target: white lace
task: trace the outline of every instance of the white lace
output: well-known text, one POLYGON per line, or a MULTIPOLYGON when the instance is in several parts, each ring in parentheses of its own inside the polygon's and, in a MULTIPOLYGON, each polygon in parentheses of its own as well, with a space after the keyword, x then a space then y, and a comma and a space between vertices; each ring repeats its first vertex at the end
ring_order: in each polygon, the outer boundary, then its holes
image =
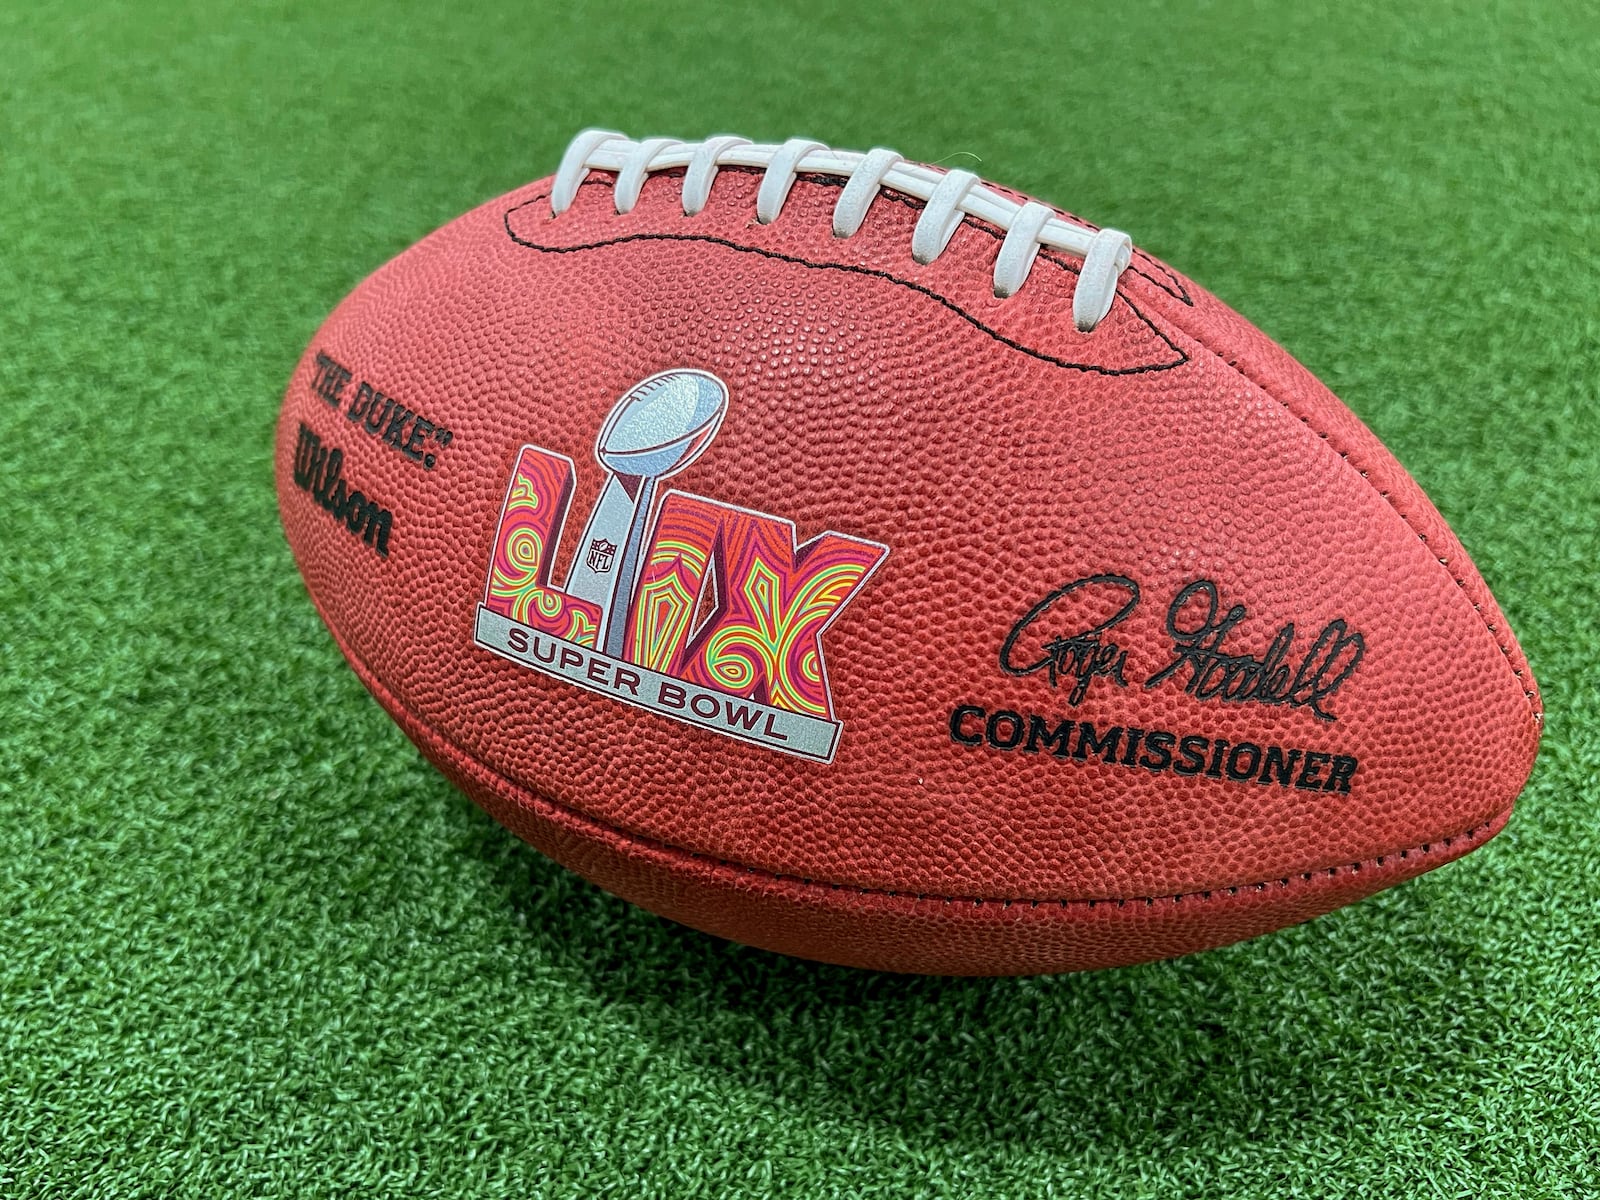
POLYGON ((799 172, 837 175, 847 179, 834 206, 833 235, 845 239, 858 231, 880 189, 886 188, 925 202, 913 234, 911 251, 916 263, 930 264, 945 250, 963 218, 970 216, 1006 232, 993 269, 994 295, 1008 298, 1023 286, 1042 245, 1056 248, 1084 260, 1073 293, 1073 322, 1079 331, 1091 332, 1110 310, 1121 274, 1130 262, 1132 246, 1128 234, 1112 229, 1090 230, 1067 222, 1038 202, 1019 203, 984 186, 973 173, 906 163, 894 151, 878 148, 864 153, 832 150, 814 141, 794 138, 780 145, 758 144, 727 134, 692 143, 658 137, 635 142, 616 132, 587 129, 572 140, 555 175, 550 204, 554 216, 567 210, 591 169, 616 173, 612 202, 619 215, 631 211, 650 172, 684 167, 682 206, 686 217, 700 213, 707 203, 718 169, 726 165, 764 170, 756 204, 756 220, 763 225, 776 220, 799 172))

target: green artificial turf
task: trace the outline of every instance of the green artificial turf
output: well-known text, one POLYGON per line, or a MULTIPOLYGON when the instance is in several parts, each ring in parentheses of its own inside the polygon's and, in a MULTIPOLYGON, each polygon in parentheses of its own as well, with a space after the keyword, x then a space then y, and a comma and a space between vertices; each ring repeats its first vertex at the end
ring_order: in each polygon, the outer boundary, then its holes
POLYGON ((147 0, 137 5, 7 3, 0 15, 0 1197, 448 1196, 1576 1196, 1600 1194, 1599 532, 1600 17, 1591 3, 1147 4, 970 8, 914 3, 384 5, 353 0, 225 5, 147 0), (554 168, 568 136, 587 124, 692 137, 729 129, 766 141, 795 134, 970 167, 1122 229, 1235 304, 1329 382, 1398 454, 1453 524, 1507 611, 1546 691, 1549 730, 1533 780, 1507 833, 1463 862, 1310 925, 1186 960, 1084 976, 983 981, 901 978, 807 964, 725 944, 657 919, 578 881, 505 833, 438 777, 366 695, 311 610, 277 524, 270 438, 284 379, 325 313, 368 271, 456 213, 554 168))

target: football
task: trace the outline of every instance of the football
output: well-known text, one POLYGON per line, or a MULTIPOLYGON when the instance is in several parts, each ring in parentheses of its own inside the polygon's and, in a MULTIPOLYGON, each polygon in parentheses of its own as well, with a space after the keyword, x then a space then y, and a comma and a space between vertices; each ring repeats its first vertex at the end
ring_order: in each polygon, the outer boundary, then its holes
POLYGON ((1439 513, 1375 436, 1298 362, 1245 319, 1128 238, 973 175, 798 139, 767 146, 724 135, 693 143, 588 130, 573 141, 555 172, 448 223, 375 271, 322 324, 289 381, 276 436, 281 521, 312 601, 362 682, 438 769, 511 831, 600 887, 692 928, 768 950, 884 971, 961 974, 1054 972, 1137 963, 1219 946, 1312 918, 1462 856, 1501 830, 1533 765, 1543 718, 1533 674, 1487 587, 1439 513))

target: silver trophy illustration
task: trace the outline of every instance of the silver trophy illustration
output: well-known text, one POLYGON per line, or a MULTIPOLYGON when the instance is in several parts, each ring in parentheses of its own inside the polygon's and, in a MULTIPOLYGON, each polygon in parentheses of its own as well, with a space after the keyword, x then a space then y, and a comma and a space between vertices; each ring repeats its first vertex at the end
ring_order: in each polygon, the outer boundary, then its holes
POLYGON ((625 394, 612 409, 596 441, 596 459, 610 473, 601 496, 591 512, 564 588, 569 595, 595 603, 602 610, 595 648, 613 658, 622 658, 627 629, 627 616, 642 564, 642 551, 660 481, 686 468, 708 447, 726 413, 728 388, 717 377, 699 370, 669 370, 647 378, 625 394))

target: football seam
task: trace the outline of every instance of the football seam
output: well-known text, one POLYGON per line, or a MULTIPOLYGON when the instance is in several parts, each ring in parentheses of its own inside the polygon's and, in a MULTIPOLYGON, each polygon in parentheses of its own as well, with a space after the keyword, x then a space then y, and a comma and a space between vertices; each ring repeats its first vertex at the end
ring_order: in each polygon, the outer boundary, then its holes
MULTIPOLYGON (((521 236, 511 226, 512 215, 549 197, 548 190, 510 207, 502 215, 503 230, 513 243, 541 253, 570 254, 639 241, 700 242, 816 270, 831 270, 867 276, 915 291, 947 309, 985 335, 1018 352, 1060 368, 1113 377, 1152 373, 1180 368, 1188 363, 1189 356, 1119 287, 1117 295, 1154 338, 1165 344, 1177 356, 1172 360, 1118 368, 1073 361, 1028 346, 995 330, 958 304, 926 286, 879 269, 844 263, 823 262, 737 242, 717 235, 646 232, 627 234, 566 246, 542 245, 521 236)), ((989 232, 982 222, 968 221, 974 228, 989 232)), ((1056 265, 1074 276, 1076 271, 1062 263, 1056 265)), ((610 186, 597 180, 581 186, 610 186)), ((1150 281, 1158 289, 1161 284, 1150 281)))
POLYGON ((1312 423, 1309 415, 1296 412, 1289 402, 1276 394, 1264 381, 1253 376, 1244 366, 1230 358, 1194 331, 1185 329, 1185 333, 1199 346, 1208 351, 1242 379, 1278 404, 1326 443, 1349 469, 1355 472, 1373 493, 1377 494, 1406 527, 1429 552, 1429 556, 1455 585, 1500 651, 1515 680, 1515 685, 1522 691, 1536 729, 1542 725, 1543 711, 1537 700, 1537 692, 1528 686, 1524 671, 1513 665, 1511 649, 1467 590, 1464 576, 1460 577, 1433 550, 1426 535, 1414 525, 1389 492, 1375 485, 1361 464, 1365 460, 1353 460, 1351 448, 1341 448, 1341 443, 1325 430, 1312 423))
MULTIPOLYGON (((1266 892, 1275 887, 1286 889, 1311 882, 1321 877, 1337 878, 1341 874, 1358 874, 1365 869, 1381 870, 1389 859, 1408 861, 1413 854, 1429 855, 1437 844, 1449 849, 1460 839, 1472 841, 1504 813, 1462 832, 1346 865, 1341 864, 1248 884, 1228 885, 1187 892, 1146 896, 1067 899, 1019 897, 995 898, 908 891, 829 882, 772 871, 689 850, 640 835, 617 830, 622 836, 692 860, 703 861, 738 873, 815 890, 948 904, 1044 907, 1122 908, 1132 905, 1180 904, 1184 901, 1210 902, 1221 896, 1266 892)), ((575 811, 562 804, 546 799, 554 807, 575 811)), ((615 827, 588 817, 607 830, 615 827)))
MULTIPOLYGON (((1165 282, 1132 262, 1126 269, 1187 306, 1194 307, 1195 303, 1177 271, 1138 247, 1133 247, 1133 253, 1167 277, 1165 282)), ((847 184, 844 178, 800 170, 795 173, 795 181, 842 191, 847 184)), ((883 185, 875 197, 915 210, 922 210, 924 202, 883 185)), ((963 213, 962 224, 985 233, 996 242, 1004 241, 1005 233, 988 222, 963 213)), ((1041 246, 1037 255, 1076 276, 1080 272, 1060 252, 1051 247, 1041 246)), ((1102 227, 1053 205, 1047 205, 1062 221, 1098 232, 1102 227)), ((730 173, 764 175, 764 168, 722 165, 717 174, 730 173)), ((610 181, 589 175, 578 186, 614 187, 615 175, 611 172, 599 172, 613 177, 610 181)), ((683 167, 650 172, 649 177, 683 178, 687 172, 683 167)), ((1020 203, 1032 198, 1009 188, 988 182, 987 186, 1007 194, 1020 203)), ((550 198, 550 190, 546 189, 542 195, 535 195, 534 200, 550 198)))
POLYGON ((1390 860, 1409 861, 1412 855, 1432 855, 1439 846, 1450 850, 1459 839, 1475 841, 1481 832, 1508 817, 1516 803, 1463 831, 1353 862, 1299 871, 1262 881, 1159 895, 1084 899, 968 896, 875 887, 817 880, 810 877, 778 872, 691 849, 628 829, 591 815, 495 768, 404 706, 363 657, 359 656, 322 613, 322 605, 313 594, 312 601, 341 651, 356 668, 359 679, 404 729, 415 729, 435 745, 446 748, 471 767, 491 790, 506 784, 534 802, 506 796, 527 811, 545 803, 575 824, 589 825, 614 838, 682 860, 705 863, 744 876, 816 891, 949 904, 1071 908, 1125 907, 1132 905, 1181 904, 1185 899, 1205 904, 1226 897, 1304 886, 1322 877, 1335 878, 1342 874, 1358 874, 1363 870, 1382 870, 1390 860))

